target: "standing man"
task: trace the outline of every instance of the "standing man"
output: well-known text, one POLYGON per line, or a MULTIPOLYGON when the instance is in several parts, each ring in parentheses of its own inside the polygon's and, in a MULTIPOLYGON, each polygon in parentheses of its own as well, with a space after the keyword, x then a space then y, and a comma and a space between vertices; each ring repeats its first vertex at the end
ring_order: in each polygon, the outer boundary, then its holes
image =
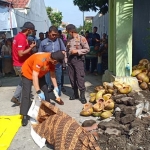
POLYGON ((39 38, 36 42, 36 45, 38 51, 41 41, 45 40, 44 39, 44 33, 42 32, 39 33, 39 38))
POLYGON ((93 27, 93 33, 92 33, 89 35, 90 39, 90 46, 94 46, 94 48, 96 44, 100 44, 99 40, 100 42, 100 36, 97 32, 98 29, 95 25, 95 27, 93 27))
POLYGON ((82 36, 77 33, 76 28, 73 24, 70 24, 66 26, 66 31, 67 31, 70 38, 67 44, 68 62, 68 68, 69 76, 72 87, 74 91, 73 97, 72 95, 70 98, 70 100, 78 99, 79 98, 78 89, 80 90, 80 100, 82 104, 88 103, 85 97, 85 89, 86 91, 84 77, 85 76, 84 65, 84 57, 89 51, 89 46, 86 39, 82 36))
MULTIPOLYGON (((66 48, 63 42, 60 38, 56 38, 58 37, 58 31, 57 27, 53 26, 52 25, 49 29, 48 36, 48 38, 44 39, 41 43, 38 51, 41 52, 48 52, 52 53, 58 51, 66 51, 66 48)), ((59 90, 59 96, 61 96, 61 82, 62 70, 62 66, 61 64, 57 64, 55 68, 56 77, 59 90)), ((51 83, 50 78, 50 74, 48 74, 50 73, 46 74, 46 81, 49 86, 52 86, 50 85, 51 83)))
MULTIPOLYGON (((13 41, 12 51, 13 63, 14 69, 17 75, 19 75, 21 79, 21 68, 26 59, 31 55, 32 48, 33 49, 36 45, 36 43, 31 43, 31 45, 28 44, 27 36, 32 33, 35 29, 34 23, 33 25, 31 22, 25 22, 23 26, 22 28, 21 26, 22 31, 18 33, 15 37, 13 41)), ((11 102, 18 104, 20 104, 20 99, 22 88, 22 82, 20 79, 20 82, 16 89, 16 90, 13 97, 12 96, 11 102)))
MULTIPOLYGON (((48 72, 50 72, 51 76, 51 80, 54 86, 54 90, 57 92, 58 92, 58 88, 55 73, 55 65, 58 63, 62 63, 64 58, 64 53, 66 52, 58 51, 57 52, 51 53, 38 53, 34 54, 28 58, 25 62, 22 67, 22 82, 23 86, 22 87, 22 97, 20 110, 20 114, 23 115, 22 124, 22 126, 26 126, 28 123, 28 118, 27 114, 31 104, 30 97, 32 82, 37 94, 40 98, 41 99, 50 102, 47 85, 45 79, 45 74, 48 72)), ((60 98, 59 102, 57 99, 57 103, 61 105, 63 105, 64 104, 62 100, 60 98)))

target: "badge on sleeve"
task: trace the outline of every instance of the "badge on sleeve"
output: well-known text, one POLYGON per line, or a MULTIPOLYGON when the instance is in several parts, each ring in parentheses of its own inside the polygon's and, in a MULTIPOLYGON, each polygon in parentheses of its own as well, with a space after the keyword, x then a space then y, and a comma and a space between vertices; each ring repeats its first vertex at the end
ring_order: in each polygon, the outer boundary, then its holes
POLYGON ((38 64, 35 66, 38 68, 42 67, 38 64))

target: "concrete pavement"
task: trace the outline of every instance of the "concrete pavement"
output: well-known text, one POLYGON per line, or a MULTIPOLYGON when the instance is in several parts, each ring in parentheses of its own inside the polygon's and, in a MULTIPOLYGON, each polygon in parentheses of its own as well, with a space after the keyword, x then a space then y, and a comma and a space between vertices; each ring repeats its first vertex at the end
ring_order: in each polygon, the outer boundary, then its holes
MULTIPOLYGON (((2 82, 2 87, 0 87, 0 107, 1 105, 0 113, 1 117, 3 115, 14 115, 19 114, 19 106, 14 106, 12 102, 10 102, 16 87, 19 81, 19 77, 10 77, 6 78, 2 78, 0 79, 2 82)), ((81 117, 79 114, 82 109, 83 106, 79 100, 69 101, 69 95, 72 95, 73 92, 72 91, 69 80, 67 74, 65 74, 65 84, 66 92, 62 94, 62 97, 61 97, 65 104, 66 105, 61 106, 56 103, 56 107, 57 106, 63 111, 72 117, 75 118, 78 123, 80 123, 85 120, 91 118, 96 120, 96 118, 92 117, 81 117)), ((31 136, 30 135, 30 123, 25 127, 21 127, 14 138, 8 150, 40 150, 40 149, 34 142, 31 136)), ((94 87, 98 85, 101 85, 101 76, 88 75, 87 74, 85 79, 86 81, 86 89, 87 87, 86 96, 87 100, 89 100, 89 94, 92 90, 93 92, 94 87)), ((48 146, 41 149, 46 150, 54 149, 52 148, 48 146)), ((50 94, 52 99, 54 98, 53 94, 51 92, 50 94)), ((35 93, 34 89, 33 92, 34 93, 35 93)))

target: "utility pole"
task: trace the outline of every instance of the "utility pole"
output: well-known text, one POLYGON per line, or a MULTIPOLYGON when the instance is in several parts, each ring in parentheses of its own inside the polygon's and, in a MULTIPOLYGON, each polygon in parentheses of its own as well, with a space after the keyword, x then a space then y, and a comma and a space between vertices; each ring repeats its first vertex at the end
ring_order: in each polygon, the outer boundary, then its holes
POLYGON ((84 15, 84 10, 83 13, 83 34, 85 29, 84 28, 85 24, 84 15))

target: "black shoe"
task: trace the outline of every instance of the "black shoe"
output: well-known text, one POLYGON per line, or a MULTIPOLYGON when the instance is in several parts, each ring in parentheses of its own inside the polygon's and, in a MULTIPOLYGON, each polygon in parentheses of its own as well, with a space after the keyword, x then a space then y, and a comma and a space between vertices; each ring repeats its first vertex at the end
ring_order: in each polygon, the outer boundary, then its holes
POLYGON ((30 118, 26 115, 24 115, 22 119, 22 126, 26 126, 28 124, 28 120, 30 118))
POLYGON ((87 102, 86 98, 85 97, 85 91, 80 91, 80 100, 82 104, 86 104, 87 102))
POLYGON ((87 102, 88 101, 84 98, 80 98, 80 100, 82 104, 86 104, 87 102))
POLYGON ((79 99, 79 96, 75 95, 77 96, 73 95, 68 99, 71 100, 79 99))

